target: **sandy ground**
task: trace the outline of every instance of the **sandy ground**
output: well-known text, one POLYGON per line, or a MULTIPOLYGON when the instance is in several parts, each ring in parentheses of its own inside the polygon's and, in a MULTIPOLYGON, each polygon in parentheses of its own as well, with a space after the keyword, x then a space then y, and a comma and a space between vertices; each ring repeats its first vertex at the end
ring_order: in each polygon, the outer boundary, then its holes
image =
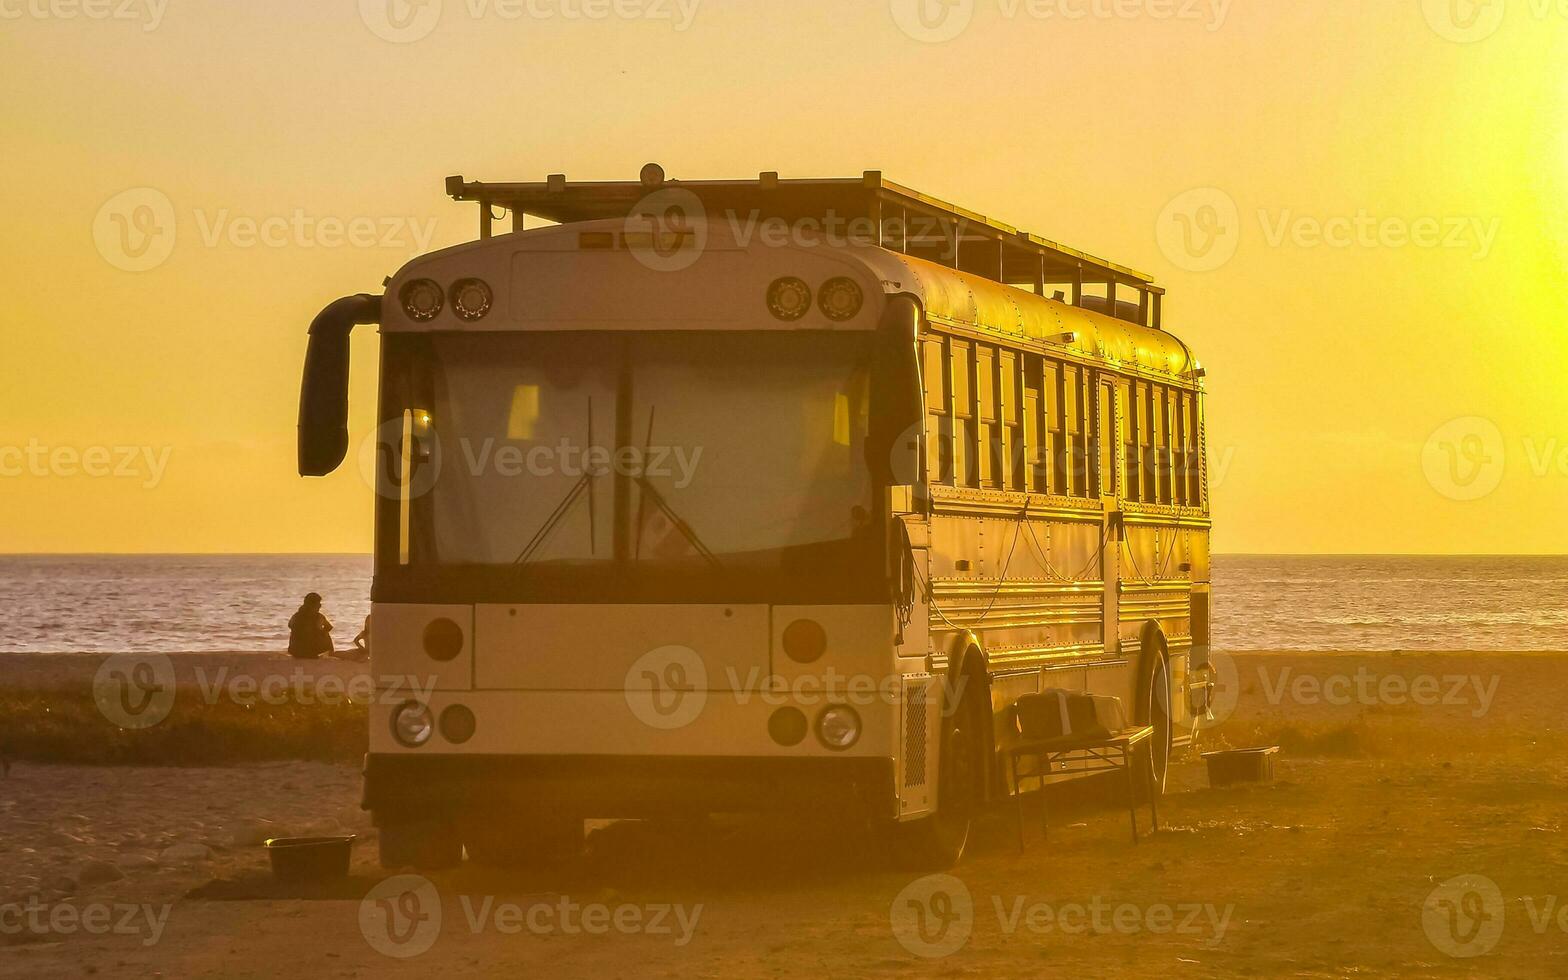
POLYGON ((598 828, 585 856, 555 870, 504 874, 472 868, 386 884, 357 804, 357 777, 351 768, 298 763, 229 769, 71 768, 19 765, 0 784, 0 904, 0 975, 399 977, 521 975, 562 977, 989 976, 1568 976, 1568 840, 1565 835, 1568 655, 1300 655, 1235 657, 1236 709, 1208 742, 1245 744, 1272 735, 1291 745, 1273 785, 1210 790, 1195 759, 1177 767, 1162 807, 1163 832, 1134 847, 1123 810, 1057 799, 1051 840, 1042 841, 1031 804, 1028 850, 1018 852, 1008 808, 986 817, 971 855, 946 879, 886 871, 867 861, 863 841, 830 827, 721 819, 700 827, 623 823, 598 828), (270 882, 259 837, 282 831, 362 833, 351 880, 314 894, 270 882))

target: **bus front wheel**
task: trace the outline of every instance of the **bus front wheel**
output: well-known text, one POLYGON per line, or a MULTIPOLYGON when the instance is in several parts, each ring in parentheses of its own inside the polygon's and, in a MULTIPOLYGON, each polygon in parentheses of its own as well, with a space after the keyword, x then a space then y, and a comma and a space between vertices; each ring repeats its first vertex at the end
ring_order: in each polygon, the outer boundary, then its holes
POLYGON ((893 825, 891 836, 892 860, 900 867, 915 870, 944 870, 958 863, 968 843, 973 819, 983 797, 982 740, 981 717, 975 706, 975 698, 966 696, 960 700, 955 710, 944 714, 939 754, 938 799, 936 812, 931 816, 912 822, 893 825))

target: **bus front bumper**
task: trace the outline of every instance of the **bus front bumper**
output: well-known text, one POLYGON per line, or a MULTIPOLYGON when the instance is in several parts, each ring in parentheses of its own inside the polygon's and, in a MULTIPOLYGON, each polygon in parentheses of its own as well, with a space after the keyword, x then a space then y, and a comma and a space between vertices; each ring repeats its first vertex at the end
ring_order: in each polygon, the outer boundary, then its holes
POLYGON ((454 818, 477 813, 547 811, 591 818, 634 818, 699 812, 845 812, 853 809, 890 817, 896 812, 893 759, 858 757, 771 758, 765 757, 577 756, 424 756, 371 754, 366 757, 363 806, 378 818, 454 818))

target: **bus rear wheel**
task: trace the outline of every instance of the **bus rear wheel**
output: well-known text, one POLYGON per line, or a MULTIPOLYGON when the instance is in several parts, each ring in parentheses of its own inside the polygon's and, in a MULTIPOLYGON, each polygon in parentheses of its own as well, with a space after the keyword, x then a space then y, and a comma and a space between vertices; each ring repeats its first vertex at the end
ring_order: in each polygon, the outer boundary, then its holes
POLYGON ((519 816, 515 814, 492 815, 468 823, 463 829, 462 838, 473 863, 496 868, 516 869, 557 864, 576 856, 581 852, 585 839, 583 819, 564 816, 519 816))
POLYGON ((1151 658, 1143 684, 1140 722, 1153 727, 1154 735, 1148 750, 1153 755, 1154 793, 1164 795, 1173 740, 1172 699, 1169 662, 1162 644, 1151 658))
POLYGON ((969 841, 973 819, 983 798, 982 741, 979 715, 974 697, 961 698, 956 711, 945 713, 939 750, 938 803, 934 815, 912 822, 893 825, 890 838, 892 862, 899 867, 914 870, 936 871, 950 868, 959 862, 969 841))

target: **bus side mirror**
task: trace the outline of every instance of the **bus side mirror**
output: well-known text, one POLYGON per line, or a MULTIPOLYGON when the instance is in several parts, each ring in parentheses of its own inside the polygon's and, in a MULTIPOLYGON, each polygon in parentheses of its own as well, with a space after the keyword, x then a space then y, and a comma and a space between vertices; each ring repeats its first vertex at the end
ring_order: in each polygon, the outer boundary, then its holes
POLYGON ((336 470, 346 455, 348 444, 348 397, 351 331, 356 324, 379 323, 381 298, 361 294, 338 300, 326 307, 311 324, 301 390, 298 430, 298 469, 301 476, 325 476, 336 470))

